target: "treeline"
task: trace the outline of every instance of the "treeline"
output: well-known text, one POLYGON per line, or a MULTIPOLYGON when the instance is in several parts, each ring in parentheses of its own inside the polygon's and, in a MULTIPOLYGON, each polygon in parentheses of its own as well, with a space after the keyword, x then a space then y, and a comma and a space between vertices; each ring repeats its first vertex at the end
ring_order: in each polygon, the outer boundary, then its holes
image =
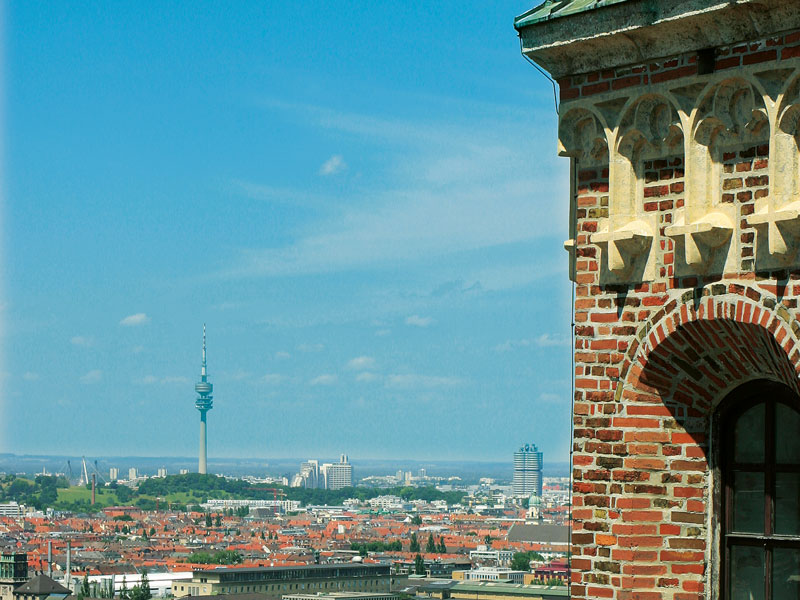
POLYGON ((403 550, 400 540, 396 540, 391 542, 375 541, 360 543, 355 542, 351 543, 350 549, 359 552, 362 556, 366 556, 368 552, 379 552, 396 551, 398 552, 403 550))
MULTIPOLYGON (((177 493, 191 493, 205 498, 272 499, 276 496, 272 491, 266 490, 242 480, 228 479, 219 476, 192 473, 180 475, 174 475, 163 478, 152 478, 142 482, 134 493, 141 495, 165 497, 177 493)), ((354 498, 363 501, 383 495, 396 495, 407 501, 416 500, 432 501, 444 500, 450 504, 459 503, 467 493, 458 491, 442 492, 431 486, 417 488, 408 486, 383 489, 360 487, 349 487, 336 490, 297 488, 275 485, 272 486, 285 494, 284 498, 291 500, 298 500, 304 505, 342 505, 345 499, 354 498)))
POLYGON ((212 553, 204 552, 195 552, 189 555, 185 562, 191 563, 202 564, 229 565, 242 564, 243 558, 238 552, 231 550, 223 550, 212 553))
MULTIPOLYGON (((137 506, 145 510, 154 510, 157 506, 156 498, 161 498, 159 506, 165 508, 170 501, 173 510, 182 510, 186 508, 185 504, 201 504, 210 498, 253 499, 272 500, 275 496, 273 492, 243 480, 231 479, 215 475, 205 475, 192 473, 144 480, 136 489, 114 483, 97 487, 98 501, 102 506, 111 503, 137 506), (182 502, 174 502, 175 497, 181 498, 182 502)), ((395 495, 407 501, 417 500, 430 501, 443 500, 450 504, 459 503, 467 492, 442 492, 433 487, 398 487, 386 489, 351 487, 335 490, 296 488, 274 486, 281 492, 280 497, 300 501, 302 505, 324 505, 341 506, 346 499, 353 498, 364 501, 383 495, 395 495)), ((33 481, 9 475, 0 480, 0 501, 15 501, 41 509, 52 507, 61 510, 84 512, 99 508, 90 506, 88 498, 81 498, 70 501, 58 500, 58 488, 68 488, 69 484, 65 478, 39 475, 33 481)))
POLYGON ((13 501, 40 509, 52 506, 57 502, 57 488, 68 488, 69 484, 67 478, 43 475, 37 475, 33 481, 8 474, 0 482, 0 502, 6 502, 13 501))

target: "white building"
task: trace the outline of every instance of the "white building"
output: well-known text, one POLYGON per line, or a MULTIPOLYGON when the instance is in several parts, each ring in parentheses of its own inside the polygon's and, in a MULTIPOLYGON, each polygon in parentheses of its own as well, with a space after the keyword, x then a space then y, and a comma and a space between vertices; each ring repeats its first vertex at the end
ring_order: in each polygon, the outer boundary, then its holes
POLYGON ((119 478, 119 469, 115 467, 111 467, 109 470, 109 477, 110 481, 117 481, 119 478))
POLYGON ((245 500, 223 499, 210 499, 201 506, 205 509, 213 512, 223 510, 230 509, 234 510, 246 506, 251 509, 262 508, 276 510, 285 513, 299 511, 301 504, 299 500, 245 500))
POLYGON ((525 571, 514 571, 508 568, 481 567, 479 568, 464 572, 464 577, 465 581, 490 581, 509 580, 515 583, 523 583, 525 571))
POLYGON ((24 506, 19 505, 17 502, 13 501, 12 502, 4 503, 0 504, 0 517, 21 517, 23 512, 24 506))
POLYGON ((324 482, 324 488, 331 490, 336 490, 352 486, 352 466, 348 461, 348 455, 342 454, 340 458, 340 462, 335 464, 327 463, 323 464, 320 470, 321 476, 324 482))
POLYGON ((138 473, 137 469, 133 467, 131 467, 130 469, 129 467, 128 477, 129 481, 133 481, 137 479, 138 473))
POLYGON ((163 467, 157 470, 157 477, 162 478, 166 478, 167 474, 167 469, 163 467))

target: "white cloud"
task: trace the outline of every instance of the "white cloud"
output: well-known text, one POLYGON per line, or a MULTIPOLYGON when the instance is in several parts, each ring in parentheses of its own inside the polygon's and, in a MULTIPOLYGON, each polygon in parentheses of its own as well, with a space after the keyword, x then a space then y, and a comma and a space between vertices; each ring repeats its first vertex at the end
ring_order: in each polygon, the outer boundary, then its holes
POLYGON ((192 382, 186 377, 182 376, 167 376, 157 377, 153 375, 147 375, 138 382, 147 385, 188 385, 192 382))
POLYGON ((103 376, 103 372, 99 369, 91 370, 84 375, 80 377, 81 383, 88 384, 92 384, 97 383, 101 381, 103 376))
POLYGON ((285 380, 285 376, 279 374, 273 373, 269 373, 262 376, 260 380, 264 383, 272 385, 276 385, 281 383, 285 380))
POLYGON ((297 349, 302 352, 313 353, 317 352, 321 352, 325 348, 324 344, 320 343, 312 344, 304 344, 297 345, 297 349))
POLYGON ((40 375, 38 373, 29 371, 23 374, 22 377, 25 381, 36 381, 40 379, 40 375))
POLYGON ((144 313, 135 313, 127 316, 120 321, 120 325, 127 326, 138 326, 143 325, 149 322, 150 318, 144 313))
POLYGON ((414 314, 406 318, 405 321, 406 325, 421 327, 427 327, 435 322, 431 317, 422 317, 418 315, 414 314))
MULTIPOLYGON (((431 122, 381 119, 368 114, 344 114, 318 107, 267 101, 268 108, 294 112, 306 122, 317 123, 319 127, 358 134, 381 151, 399 158, 381 176, 379 184, 366 185, 358 193, 349 195, 339 210, 320 213, 319 219, 298 229, 295 238, 283 247, 247 249, 218 275, 232 277, 288 276, 397 265, 405 261, 431 261, 440 256, 531 241, 566 230, 566 212, 553 198, 568 195, 568 162, 551 155, 533 163, 529 157, 536 155, 538 140, 515 119, 504 117, 501 123, 484 118, 455 120, 443 117, 431 122)), ((504 116, 514 107, 505 106, 504 116)))
POLYGON ((311 386, 332 385, 338 381, 338 377, 336 375, 328 374, 324 374, 318 376, 314 378, 309 382, 311 386))
POLYGON ((369 372, 361 372, 356 377, 356 382, 371 382, 379 379, 379 376, 373 373, 369 372))
POLYGON ((559 403, 566 404, 565 397, 557 394, 544 392, 540 394, 537 399, 539 403, 548 404, 555 404, 559 403))
POLYGON ((395 374, 388 377, 386 382, 388 387, 411 388, 426 388, 449 387, 459 385, 463 383, 461 379, 454 377, 421 375, 417 374, 395 374))
POLYGON ((70 338, 70 343, 76 346, 85 347, 89 347, 94 345, 94 339, 90 336, 84 336, 78 335, 70 338))
POLYGON ((569 346, 571 342, 569 337, 565 335, 555 335, 546 333, 532 339, 526 338, 514 340, 510 339, 494 347, 495 351, 502 352, 506 352, 520 348, 525 348, 534 346, 543 348, 569 346))
POLYGON ((282 360, 291 358, 291 354, 289 352, 283 351, 276 351, 274 355, 274 359, 282 360))
POLYGON ((328 176, 340 173, 346 169, 347 165, 341 155, 333 155, 320 166, 319 174, 323 176, 328 176))
POLYGON ((373 357, 365 356, 360 356, 350 360, 347 364, 347 368, 355 370, 367 370, 374 369, 376 362, 373 357))

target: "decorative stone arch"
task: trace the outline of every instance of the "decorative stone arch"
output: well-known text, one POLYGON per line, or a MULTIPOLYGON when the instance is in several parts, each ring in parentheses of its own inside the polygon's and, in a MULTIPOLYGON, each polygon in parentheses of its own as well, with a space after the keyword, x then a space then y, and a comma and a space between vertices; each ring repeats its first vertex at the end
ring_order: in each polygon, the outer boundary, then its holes
POLYGON ((800 352, 798 344, 800 325, 787 308, 774 298, 748 286, 718 284, 723 290, 706 290, 699 298, 691 291, 669 302, 639 329, 625 356, 615 394, 616 401, 641 399, 641 394, 650 395, 674 409, 685 406, 686 416, 703 417, 732 389, 752 379, 770 379, 781 382, 800 393, 800 352), (719 296, 726 291, 728 296, 719 296))
POLYGON ((569 239, 563 244, 569 255, 569 278, 575 281, 576 250, 578 233, 577 228, 577 213, 576 198, 578 170, 584 167, 596 167, 608 170, 609 152, 608 132, 601 115, 587 108, 580 107, 569 110, 559 118, 559 155, 571 158, 571 174, 569 239))
POLYGON ((606 283, 649 280, 654 277, 655 263, 654 247, 659 234, 658 211, 648 212, 645 207, 645 161, 677 156, 683 170, 683 128, 677 106, 666 96, 651 93, 636 98, 626 103, 618 123, 610 137, 612 148, 609 167, 610 193, 609 217, 605 227, 591 239, 603 248, 601 278, 606 283))
POLYGON ((780 96, 775 111, 775 122, 770 141, 770 196, 757 202, 756 213, 751 220, 755 225, 760 225, 759 238, 763 241, 766 237, 766 243, 759 243, 760 263, 778 261, 778 264, 796 263, 798 259, 796 242, 800 236, 800 75, 791 80, 780 96))

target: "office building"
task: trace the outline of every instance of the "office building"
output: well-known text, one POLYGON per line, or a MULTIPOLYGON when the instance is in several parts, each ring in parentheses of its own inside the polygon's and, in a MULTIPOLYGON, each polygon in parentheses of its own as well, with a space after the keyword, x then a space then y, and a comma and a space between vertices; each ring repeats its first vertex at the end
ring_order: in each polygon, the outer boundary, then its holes
POLYGON ((109 470, 109 477, 110 481, 117 481, 119 478, 119 469, 115 467, 111 467, 109 470))
POLYGON ((543 480, 542 476, 543 454, 537 448, 535 444, 526 444, 514 453, 514 470, 512 486, 512 491, 514 496, 529 496, 534 493, 541 498, 543 480))
POLYGON ((324 481, 324 488, 331 490, 336 490, 352 486, 352 465, 349 463, 347 454, 341 454, 339 463, 327 463, 322 466, 321 471, 321 475, 324 481))
POLYGON ((326 593, 342 591, 355 592, 389 592, 391 578, 390 565, 343 564, 281 567, 237 568, 221 568, 193 571, 192 581, 176 583, 173 587, 173 594, 176 598, 224 594, 249 593, 257 593, 266 600, 279 600, 284 594, 301 593, 326 593))

